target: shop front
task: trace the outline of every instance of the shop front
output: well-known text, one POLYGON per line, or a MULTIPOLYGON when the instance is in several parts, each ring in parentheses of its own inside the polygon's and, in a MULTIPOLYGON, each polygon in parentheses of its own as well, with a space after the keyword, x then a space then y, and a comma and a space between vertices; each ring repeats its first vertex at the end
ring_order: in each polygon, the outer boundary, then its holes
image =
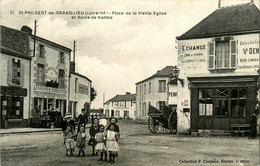
POLYGON ((24 108, 24 101, 27 95, 27 89, 19 87, 13 87, 5 86, 1 86, 1 105, 0 103, 1 111, 1 128, 7 128, 12 127, 23 126, 26 124, 28 124, 23 120, 25 120, 23 117, 24 111, 27 111, 24 108))
POLYGON ((254 112, 255 107, 256 103, 257 81, 258 75, 224 76, 226 77, 220 76, 219 77, 215 75, 210 77, 188 77, 190 82, 191 98, 191 131, 208 130, 230 130, 232 124, 248 124, 250 115, 254 112))

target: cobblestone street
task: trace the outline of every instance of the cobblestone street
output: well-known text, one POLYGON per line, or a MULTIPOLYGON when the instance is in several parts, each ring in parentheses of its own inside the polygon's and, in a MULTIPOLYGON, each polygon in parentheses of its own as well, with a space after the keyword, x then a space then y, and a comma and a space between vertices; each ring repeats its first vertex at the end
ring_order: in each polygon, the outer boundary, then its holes
MULTIPOLYGON (((243 162, 246 165, 255 165, 259 164, 259 139, 249 140, 245 137, 198 137, 180 136, 172 135, 165 131, 158 132, 157 134, 151 134, 146 125, 138 124, 128 120, 120 120, 119 124, 121 132, 121 138, 119 142, 120 148, 120 152, 115 164, 113 165, 199 165, 239 165, 239 162, 243 162)), ((55 132, 35 133, 5 135, 1 136, 1 165, 27 165, 98 165, 108 165, 108 163, 104 163, 96 160, 100 157, 98 156, 91 156, 91 150, 89 146, 87 146, 87 157, 65 157, 65 149, 62 143, 62 138, 60 130, 55 132)))

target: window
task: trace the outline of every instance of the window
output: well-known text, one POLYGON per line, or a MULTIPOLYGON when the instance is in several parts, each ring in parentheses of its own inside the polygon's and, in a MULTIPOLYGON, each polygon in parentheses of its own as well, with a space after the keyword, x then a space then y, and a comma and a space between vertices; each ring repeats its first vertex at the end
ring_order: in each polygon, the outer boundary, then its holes
POLYGON ((235 68, 237 64, 236 65, 237 57, 236 59, 237 49, 237 42, 234 40, 230 40, 230 37, 228 37, 223 40, 219 39, 221 38, 216 38, 216 41, 214 42, 210 42, 209 45, 209 61, 208 63, 209 69, 224 69, 235 68))
POLYGON ((151 94, 151 82, 149 82, 149 94, 151 94))
POLYGON ((65 87, 65 74, 64 70, 60 69, 59 70, 59 84, 61 87, 65 87))
POLYGON ((38 71, 37 69, 38 72, 37 77, 38 83, 43 83, 44 85, 45 81, 45 66, 42 64, 38 64, 38 71))
POLYGON ((21 72, 20 74, 21 68, 20 69, 21 65, 20 60, 19 59, 16 63, 15 59, 12 59, 12 84, 19 85, 20 85, 20 80, 21 72))
POLYGON ((166 80, 159 80, 159 92, 166 92, 166 80))
POLYGON ((63 63, 64 65, 65 61, 65 57, 64 52, 60 52, 59 57, 59 58, 60 63, 63 63))
POLYGON ((44 58, 44 55, 45 51, 44 46, 40 44, 39 47, 40 51, 39 56, 43 58, 44 58))
POLYGON ((199 115, 202 116, 212 116, 213 114, 216 116, 225 117, 229 116, 234 117, 245 117, 246 115, 246 97, 247 91, 246 89, 232 88, 220 88, 216 89, 199 89, 199 115))
POLYGON ((199 115, 202 116, 212 116, 213 114, 213 89, 209 89, 203 90, 205 89, 200 89, 199 92, 199 115))
POLYGON ((144 84, 144 95, 146 95, 146 84, 144 84))
POLYGON ((144 102, 143 105, 143 116, 147 115, 146 114, 146 102, 144 102))
POLYGON ((142 88, 140 84, 140 94, 142 95, 142 89, 141 88, 142 88))
POLYGON ((78 91, 78 78, 75 78, 75 93, 79 92, 78 91))
POLYGON ((165 101, 158 101, 159 106, 159 110, 162 111, 163 110, 165 105, 165 101))

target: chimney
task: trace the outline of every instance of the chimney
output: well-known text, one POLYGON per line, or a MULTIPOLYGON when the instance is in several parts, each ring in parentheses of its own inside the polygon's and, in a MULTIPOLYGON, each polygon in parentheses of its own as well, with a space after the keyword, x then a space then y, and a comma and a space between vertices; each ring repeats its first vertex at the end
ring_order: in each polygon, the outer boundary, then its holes
POLYGON ((218 8, 221 8, 221 0, 219 0, 218 4, 218 8))
POLYGON ((25 25, 23 27, 22 25, 21 31, 26 33, 30 35, 32 35, 32 29, 29 27, 25 25))
POLYGON ((75 62, 73 61, 71 62, 70 63, 70 72, 75 72, 75 62))
POLYGON ((126 95, 132 94, 130 92, 126 92, 126 95))

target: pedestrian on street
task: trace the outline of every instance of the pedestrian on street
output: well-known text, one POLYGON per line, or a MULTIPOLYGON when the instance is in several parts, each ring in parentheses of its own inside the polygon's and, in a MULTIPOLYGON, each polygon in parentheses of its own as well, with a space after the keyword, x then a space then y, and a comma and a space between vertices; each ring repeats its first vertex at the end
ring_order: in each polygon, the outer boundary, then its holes
POLYGON ((81 114, 80 114, 77 119, 78 123, 78 131, 77 129, 78 133, 80 129, 79 129, 81 125, 84 125, 85 128, 88 121, 88 118, 87 113, 84 108, 81 110, 81 114))
POLYGON ((35 107, 32 111, 33 121, 33 127, 40 127, 41 119, 40 108, 39 110, 40 106, 39 105, 39 108, 35 107))
POLYGON ((256 113, 257 115, 258 111, 256 108, 255 110, 250 116, 250 132, 249 139, 255 139, 256 138, 257 130, 257 118, 256 113))
POLYGON ((107 161, 107 159, 105 155, 105 160, 103 160, 103 155, 105 151, 106 147, 105 149, 105 141, 104 130, 104 126, 102 125, 99 126, 99 131, 95 136, 96 144, 95 148, 96 152, 101 154, 100 160, 99 158, 98 161, 107 161))
POLYGON ((68 113, 67 112, 62 122, 62 131, 64 132, 66 130, 68 125, 72 126, 72 130, 76 131, 75 130, 75 123, 73 119, 72 121, 72 116, 68 113))
POLYGON ((95 155, 95 144, 96 146, 95 136, 99 131, 99 120, 97 119, 93 119, 93 123, 90 128, 89 130, 90 138, 88 144, 90 146, 92 146, 92 155, 95 155))
POLYGON ((85 127, 83 124, 81 127, 80 125, 80 130, 77 134, 77 142, 76 146, 79 150, 78 155, 79 158, 82 151, 83 157, 85 157, 85 144, 86 138, 85 127))
POLYGON ((70 125, 68 125, 67 128, 64 133, 65 141, 66 152, 66 156, 73 156, 75 151, 76 143, 75 138, 76 140, 76 134, 74 130, 71 128, 74 128, 70 125))
POLYGON ((109 155, 109 161, 107 162, 115 163, 115 160, 116 154, 119 150, 119 146, 117 141, 118 139, 118 133, 113 130, 115 130, 115 126, 112 124, 111 124, 107 132, 106 133, 106 150, 109 155))

